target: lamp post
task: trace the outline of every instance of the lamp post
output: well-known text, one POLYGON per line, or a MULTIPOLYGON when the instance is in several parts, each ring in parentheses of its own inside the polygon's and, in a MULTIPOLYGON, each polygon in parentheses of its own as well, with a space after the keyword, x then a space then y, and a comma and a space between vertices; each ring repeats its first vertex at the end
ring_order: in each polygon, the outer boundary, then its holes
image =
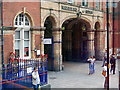
POLYGON ((115 13, 115 1, 113 0, 113 49, 112 54, 114 54, 114 25, 115 13))
POLYGON ((107 16, 106 14, 107 18, 106 16, 107 20, 107 90, 109 90, 109 0, 107 0, 106 4, 106 8, 107 16))

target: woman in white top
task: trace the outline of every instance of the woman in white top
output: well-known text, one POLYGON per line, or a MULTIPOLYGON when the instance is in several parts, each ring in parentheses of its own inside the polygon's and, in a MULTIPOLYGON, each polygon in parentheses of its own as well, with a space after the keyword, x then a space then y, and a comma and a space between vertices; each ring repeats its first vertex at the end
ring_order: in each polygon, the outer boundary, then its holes
POLYGON ((40 80, 37 67, 34 67, 34 70, 32 74, 32 85, 33 83, 34 90, 38 90, 38 87, 40 83, 40 80))
POLYGON ((108 80, 107 73, 107 64, 106 62, 103 68, 103 69, 106 73, 107 74, 103 77, 105 77, 104 88, 107 88, 108 85, 107 80, 108 80))

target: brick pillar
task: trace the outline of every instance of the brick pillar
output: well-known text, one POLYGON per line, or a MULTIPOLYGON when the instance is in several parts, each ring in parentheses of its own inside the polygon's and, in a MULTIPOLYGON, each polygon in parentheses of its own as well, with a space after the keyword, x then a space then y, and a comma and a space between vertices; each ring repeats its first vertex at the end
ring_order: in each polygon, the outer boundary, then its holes
POLYGON ((32 27, 31 30, 31 58, 36 58, 35 54, 36 56, 34 49, 36 48, 35 45, 35 35, 38 34, 39 31, 41 36, 40 39, 41 40, 40 47, 40 54, 44 54, 44 43, 43 45, 44 33, 45 27, 32 27))
POLYGON ((44 52, 44 41, 43 43, 44 37, 44 33, 45 27, 42 27, 41 30, 41 49, 40 54, 42 54, 43 56, 44 52))
POLYGON ((88 37, 88 47, 89 57, 94 56, 95 55, 94 46, 94 32, 95 34, 94 29, 91 30, 89 30, 87 31, 88 37))
POLYGON ((59 71, 62 70, 62 29, 60 28, 53 28, 53 32, 52 32, 54 39, 53 43, 54 45, 54 69, 55 71, 59 71))

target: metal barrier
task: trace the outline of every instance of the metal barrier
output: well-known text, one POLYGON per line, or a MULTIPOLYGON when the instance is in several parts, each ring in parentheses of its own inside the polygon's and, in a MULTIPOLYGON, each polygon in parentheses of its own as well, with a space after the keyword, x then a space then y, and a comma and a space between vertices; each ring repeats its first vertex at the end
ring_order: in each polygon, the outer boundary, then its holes
MULTIPOLYGON (((43 85, 48 83, 47 78, 48 69, 48 65, 47 56, 42 56, 42 58, 40 59, 14 59, 13 61, 11 57, 9 60, 9 64, 5 64, 5 68, 4 68, 0 71, 3 73, 5 73, 2 79, 5 80, 10 81, 18 79, 20 79, 24 78, 26 80, 25 78, 29 78, 27 77, 31 78, 33 70, 34 67, 38 67, 38 71, 40 78, 40 83, 41 81, 40 85, 43 85)), ((32 79, 28 79, 31 81, 32 81, 32 79)))

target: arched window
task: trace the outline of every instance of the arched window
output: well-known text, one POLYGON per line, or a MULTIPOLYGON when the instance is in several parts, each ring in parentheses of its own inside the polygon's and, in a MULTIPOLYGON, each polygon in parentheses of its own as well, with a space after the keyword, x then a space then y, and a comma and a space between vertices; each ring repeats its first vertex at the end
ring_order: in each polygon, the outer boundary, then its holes
POLYGON ((31 39, 30 26, 30 21, 28 17, 26 16, 28 15, 26 15, 22 13, 20 14, 16 17, 14 24, 16 28, 17 26, 17 29, 15 31, 15 48, 16 56, 18 57, 19 56, 21 58, 26 58, 26 59, 31 57, 31 42, 30 44, 31 39))
POLYGON ((28 15, 26 15, 22 13, 18 15, 15 20, 15 26, 18 26, 16 27, 21 26, 30 26, 30 22, 28 17, 26 16, 28 15))

